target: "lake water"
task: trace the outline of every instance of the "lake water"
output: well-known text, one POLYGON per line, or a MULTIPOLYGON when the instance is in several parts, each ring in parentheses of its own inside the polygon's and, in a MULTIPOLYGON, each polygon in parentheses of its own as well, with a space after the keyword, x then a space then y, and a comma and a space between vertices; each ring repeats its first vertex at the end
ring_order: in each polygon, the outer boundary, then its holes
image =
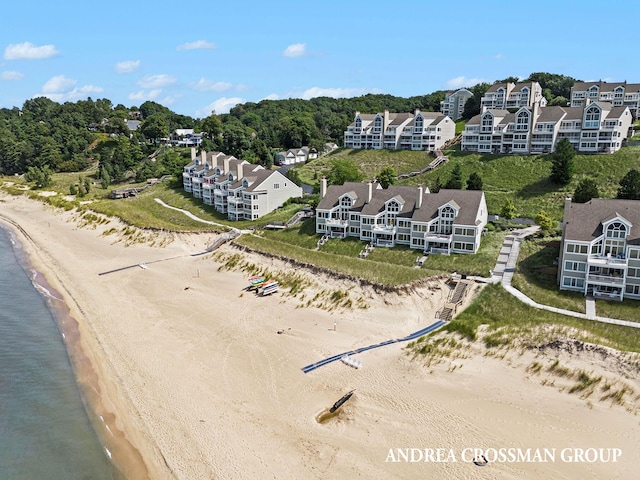
POLYGON ((15 250, 12 240, 12 233, 0 225, 0 480, 32 480, 36 479, 61 480, 89 479, 96 480, 119 478, 107 452, 100 443, 87 415, 61 334, 45 296, 35 288, 31 280, 32 272, 24 269, 20 249, 15 250))

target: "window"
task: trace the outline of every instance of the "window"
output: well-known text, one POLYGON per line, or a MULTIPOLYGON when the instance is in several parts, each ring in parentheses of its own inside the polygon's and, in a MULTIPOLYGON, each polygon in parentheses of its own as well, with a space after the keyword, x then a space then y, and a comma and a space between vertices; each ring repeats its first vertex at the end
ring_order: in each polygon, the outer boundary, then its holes
POLYGON ((565 270, 572 271, 576 271, 585 272, 586 270, 586 263, 581 262, 567 261, 565 263, 565 270))
POLYGON ((585 128, 598 128, 600 121, 600 110, 597 106, 593 106, 586 109, 584 118, 585 122, 584 124, 585 128))
POLYGON ((626 238, 627 233, 626 232, 626 226, 620 222, 614 222, 607 226, 606 235, 607 238, 626 238))
POLYGON ((413 224, 413 226, 412 230, 415 232, 426 232, 427 230, 427 225, 423 224, 413 224))
POLYGON ((627 272, 627 275, 630 277, 640 277, 640 268, 629 268, 627 272))
POLYGON ((640 295, 640 285, 626 285, 625 292, 626 293, 630 295, 640 295))
POLYGON ((584 286, 584 280, 580 278, 570 277, 563 277, 563 286, 571 288, 583 288, 584 286))
POLYGON ((640 258, 640 250, 636 249, 629 249, 628 255, 629 253, 629 258, 633 259, 637 259, 640 258))
POLYGON ((577 244, 567 243, 566 248, 566 252, 568 253, 572 253, 587 254, 588 250, 588 246, 586 245, 581 245, 577 244))

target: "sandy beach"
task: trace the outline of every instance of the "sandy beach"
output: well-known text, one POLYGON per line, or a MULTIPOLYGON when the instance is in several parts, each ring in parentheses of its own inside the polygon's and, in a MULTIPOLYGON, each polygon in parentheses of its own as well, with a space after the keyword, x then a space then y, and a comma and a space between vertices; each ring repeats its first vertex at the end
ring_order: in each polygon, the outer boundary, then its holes
MULTIPOLYGON (((96 417, 98 432, 126 479, 329 479, 333 478, 394 479, 432 478, 451 479, 514 479, 635 478, 640 440, 637 406, 640 384, 630 356, 603 355, 601 351, 570 353, 561 349, 488 356, 477 344, 464 349, 459 356, 428 365, 422 360, 412 360, 401 342, 360 354, 361 370, 335 362, 306 374, 300 368, 329 356, 410 334, 434 322, 436 311, 444 305, 450 288, 442 279, 425 282, 406 293, 376 293, 372 288, 308 272, 309 286, 295 297, 282 292, 263 298, 243 291, 248 275, 243 271, 221 269, 220 256, 201 254, 216 235, 147 232, 126 236, 119 221, 85 222, 77 213, 58 210, 36 201, 0 193, 0 220, 12 227, 34 266, 69 307, 69 332, 77 328, 77 335, 66 336, 80 383, 96 417), (557 358, 566 368, 581 369, 633 389, 624 405, 568 393, 561 379, 545 373, 557 358), (475 449, 500 452, 546 449, 546 455, 528 462, 497 458, 482 468, 471 463, 475 449), (333 309, 305 306, 317 293, 347 290, 354 307, 333 309), (323 422, 316 420, 342 395, 355 388, 355 394, 335 415, 323 422), (544 366, 538 374, 530 370, 535 361, 544 366), (404 459, 398 449, 418 461, 404 459)), ((219 255, 241 254, 249 262, 267 265, 273 271, 292 269, 290 265, 225 245, 219 255)))

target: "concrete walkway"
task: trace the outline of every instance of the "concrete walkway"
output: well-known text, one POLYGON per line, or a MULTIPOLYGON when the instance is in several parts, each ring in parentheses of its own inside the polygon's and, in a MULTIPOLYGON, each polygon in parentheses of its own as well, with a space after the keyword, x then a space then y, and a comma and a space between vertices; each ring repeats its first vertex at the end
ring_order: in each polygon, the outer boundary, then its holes
POLYGON ((540 227, 534 226, 521 229, 515 230, 505 238, 495 266, 491 273, 490 283, 502 283, 505 290, 523 302, 535 308, 583 319, 624 326, 635 328, 640 328, 640 322, 635 322, 605 317, 596 316, 595 300, 591 297, 586 297, 586 313, 581 313, 537 303, 533 300, 512 286, 511 283, 516 266, 521 241, 528 236, 534 234, 540 227))

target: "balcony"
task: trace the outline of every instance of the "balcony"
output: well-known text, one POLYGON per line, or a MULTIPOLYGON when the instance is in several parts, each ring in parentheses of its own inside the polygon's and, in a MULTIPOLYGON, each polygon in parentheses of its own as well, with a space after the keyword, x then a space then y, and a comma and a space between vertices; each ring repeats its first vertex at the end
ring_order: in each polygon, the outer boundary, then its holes
POLYGON ((330 218, 325 220, 325 224, 328 226, 339 226, 345 228, 346 228, 348 224, 348 220, 342 220, 334 218, 330 218))
POLYGON ((393 225, 375 225, 373 226, 372 227, 372 231, 376 233, 385 234, 395 234, 397 230, 397 227, 393 225))
POLYGON ((626 268, 628 264, 628 260, 627 258, 608 255, 604 256, 598 255, 590 255, 587 260, 588 265, 592 266, 607 267, 622 268, 626 268))
POLYGON ((438 234, 429 232, 426 232, 424 237, 426 241, 431 242, 440 242, 451 243, 453 235, 438 234))
POLYGON ((605 285, 624 285, 624 279, 622 276, 604 275, 599 275, 589 274, 587 277, 587 283, 595 283, 605 285))

